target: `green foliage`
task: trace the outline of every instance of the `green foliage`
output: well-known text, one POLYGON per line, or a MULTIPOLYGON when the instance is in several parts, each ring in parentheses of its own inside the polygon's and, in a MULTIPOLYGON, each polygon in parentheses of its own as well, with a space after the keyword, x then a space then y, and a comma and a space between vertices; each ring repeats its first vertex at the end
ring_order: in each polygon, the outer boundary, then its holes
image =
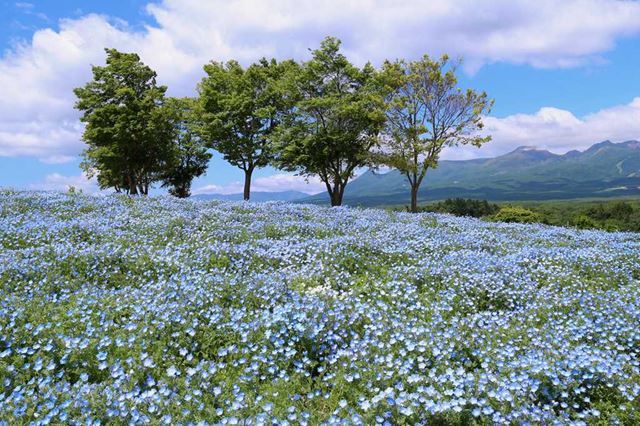
POLYGON ((520 206, 536 213, 537 217, 536 221, 553 225, 574 227, 580 229, 596 229, 610 231, 640 231, 640 208, 637 201, 627 201, 617 200, 615 201, 568 201, 556 202, 522 203, 520 206))
POLYGON ((180 198, 189 197, 192 180, 205 173, 211 156, 202 141, 194 130, 194 111, 195 103, 191 98, 168 98, 164 107, 167 111, 175 130, 173 142, 162 176, 164 187, 169 187, 169 193, 180 198))
POLYGON ((640 231, 640 209, 637 207, 634 208, 631 203, 623 201, 615 201, 607 203, 601 203, 594 206, 587 210, 586 214, 592 219, 595 224, 594 228, 610 231, 617 231, 621 230, 632 231, 640 231))
POLYGON ((367 165, 370 161, 369 151, 377 142, 377 136, 385 122, 382 89, 377 78, 377 71, 369 64, 359 68, 350 63, 340 52, 340 40, 328 37, 321 44, 320 48, 312 52, 313 58, 288 75, 285 82, 291 97, 299 100, 286 117, 276 133, 277 163, 281 168, 308 176, 317 175, 326 185, 333 205, 341 205, 344 190, 355 169, 367 165))
POLYGON ((598 222, 589 216, 583 213, 578 214, 571 219, 571 225, 579 229, 590 229, 598 227, 598 222))
POLYGON ((633 208, 629 203, 622 201, 618 201, 608 204, 599 204, 591 208, 587 212, 588 216, 596 220, 603 221, 611 220, 620 221, 628 221, 634 212, 633 208))
POLYGON ((495 214, 500 209, 498 205, 490 203, 486 200, 465 199, 459 198, 449 199, 431 205, 425 206, 423 210, 427 211, 452 214, 458 216, 468 216, 478 218, 495 214))
POLYGON ((411 188, 411 212, 417 212, 417 199, 418 191, 428 169, 437 167, 442 148, 460 145, 472 145, 478 147, 491 140, 490 136, 480 136, 477 132, 483 128, 482 116, 489 112, 493 103, 484 92, 476 92, 470 89, 463 91, 457 87, 456 64, 452 64, 446 54, 436 61, 426 55, 419 60, 411 62, 400 61, 386 62, 380 75, 380 79, 388 94, 386 100, 387 104, 385 136, 379 151, 374 155, 377 162, 397 169, 406 176, 411 188))
POLYGON ((533 223, 542 222, 543 216, 531 210, 518 206, 504 206, 494 215, 490 219, 501 222, 516 223, 533 223))
POLYGON ((172 124, 163 106, 166 87, 157 85, 155 72, 141 62, 139 56, 134 53, 123 53, 113 49, 105 49, 107 55, 106 66, 93 66, 93 79, 83 87, 73 90, 78 99, 75 107, 84 113, 80 120, 86 124, 83 139, 88 146, 84 153, 84 160, 82 166, 90 176, 96 175, 101 188, 113 187, 119 192, 124 190, 130 194, 147 194, 151 184, 160 178, 164 163, 170 154, 174 131, 172 124))
POLYGON ((291 108, 293 102, 284 89, 282 81, 289 72, 298 66, 292 61, 278 63, 275 59, 269 60, 263 59, 259 62, 251 65, 245 69, 237 61, 230 61, 226 63, 212 62, 203 67, 208 76, 204 77, 198 87, 199 94, 200 120, 199 126, 201 134, 209 146, 220 152, 226 161, 245 171, 245 199, 249 199, 251 175, 255 168, 266 167, 272 160, 271 134, 280 122, 285 111, 291 108))
POLYGON ((538 213, 542 218, 542 222, 554 225, 575 227, 581 229, 597 229, 609 231, 640 231, 640 204, 635 200, 615 200, 611 201, 568 201, 556 202, 522 203, 523 206, 538 213))

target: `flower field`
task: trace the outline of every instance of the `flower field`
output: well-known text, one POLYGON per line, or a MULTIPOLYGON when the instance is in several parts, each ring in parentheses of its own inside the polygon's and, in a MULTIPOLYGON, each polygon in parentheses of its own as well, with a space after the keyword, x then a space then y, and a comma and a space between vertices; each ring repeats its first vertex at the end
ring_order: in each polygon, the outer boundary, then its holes
POLYGON ((640 424, 640 238, 637 234, 582 231, 538 225, 499 224, 448 216, 272 203, 260 204, 189 201, 166 198, 95 197, 79 195, 3 191, 0 195, 0 424, 198 424, 338 424, 640 424))

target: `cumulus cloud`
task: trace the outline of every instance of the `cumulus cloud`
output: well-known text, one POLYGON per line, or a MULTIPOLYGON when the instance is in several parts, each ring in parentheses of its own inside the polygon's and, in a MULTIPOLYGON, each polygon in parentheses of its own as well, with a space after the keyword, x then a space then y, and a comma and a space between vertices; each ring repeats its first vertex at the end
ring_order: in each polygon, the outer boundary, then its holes
MULTIPOLYGON (((304 177, 283 173, 279 173, 270 176, 253 179, 251 190, 254 192, 278 192, 291 190, 314 194, 326 190, 325 185, 319 179, 312 177, 305 179, 304 177)), ((193 189, 193 194, 234 194, 243 192, 243 182, 239 181, 235 181, 225 185, 206 185, 193 189)))
POLYGON ((56 28, 37 31, 30 40, 16 46, 0 58, 0 87, 4 88, 0 102, 0 156, 30 156, 53 162, 77 156, 82 148, 81 131, 71 89, 85 83, 91 76, 90 65, 103 63, 105 46, 139 53, 144 61, 158 71, 160 83, 168 84, 172 95, 190 95, 202 74, 201 65, 212 59, 223 60, 234 58, 246 63, 264 56, 306 58, 310 47, 315 47, 325 35, 335 35, 343 39, 346 53, 357 62, 368 60, 378 62, 385 58, 415 57, 426 52, 435 55, 445 52, 466 57, 467 71, 473 71, 487 63, 503 61, 540 67, 568 67, 598 61, 600 54, 612 48, 618 38, 640 34, 640 3, 632 1, 600 0, 533 1, 517 0, 406 0, 402 1, 388 0, 241 0, 237 1, 164 0, 149 3, 146 8, 152 23, 141 30, 132 29, 128 23, 115 18, 92 14, 60 21, 56 28))
POLYGON ((468 58, 472 67, 488 62, 506 61, 544 67, 570 66, 579 64, 612 47, 617 37, 637 33, 640 29, 640 5, 635 2, 602 0, 570 0, 559 2, 552 0, 529 1, 497 0, 430 0, 426 1, 366 0, 278 0, 267 2, 260 0, 229 1, 166 0, 159 4, 152 4, 147 8, 157 21, 161 32, 172 35, 173 45, 189 52, 215 51, 219 56, 251 60, 260 55, 300 56, 327 34, 335 34, 343 39, 348 50, 360 59, 378 61, 389 57, 448 52, 468 58))
POLYGON ((569 111, 551 107, 543 107, 534 114, 515 114, 503 118, 485 117, 485 133, 491 135, 493 140, 479 149, 470 147, 448 149, 442 156, 447 159, 463 159, 479 157, 491 157, 509 152, 518 146, 534 146, 540 149, 545 149, 555 153, 562 154, 574 149, 583 150, 598 142, 606 140, 617 142, 632 140, 640 140, 640 97, 636 97, 629 104, 603 109, 594 113, 578 118, 569 111))

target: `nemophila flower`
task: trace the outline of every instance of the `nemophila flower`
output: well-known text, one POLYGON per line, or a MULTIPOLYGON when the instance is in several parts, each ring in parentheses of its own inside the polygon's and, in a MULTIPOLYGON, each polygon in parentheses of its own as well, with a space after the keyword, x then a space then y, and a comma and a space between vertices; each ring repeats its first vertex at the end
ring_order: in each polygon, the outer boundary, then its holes
POLYGON ((640 281, 640 243, 634 234, 581 231, 537 225, 508 225, 430 214, 413 215, 375 210, 339 209, 277 203, 253 204, 187 201, 164 198, 139 199, 20 193, 9 196, 0 193, 0 206, 12 215, 0 215, 0 297, 0 377, 4 392, 0 396, 0 418, 27 424, 27 413, 36 413, 40 423, 72 423, 253 424, 322 422, 326 424, 428 423, 435 417, 472 415, 485 424, 585 424, 593 421, 624 422, 629 412, 637 411, 640 388, 640 281))

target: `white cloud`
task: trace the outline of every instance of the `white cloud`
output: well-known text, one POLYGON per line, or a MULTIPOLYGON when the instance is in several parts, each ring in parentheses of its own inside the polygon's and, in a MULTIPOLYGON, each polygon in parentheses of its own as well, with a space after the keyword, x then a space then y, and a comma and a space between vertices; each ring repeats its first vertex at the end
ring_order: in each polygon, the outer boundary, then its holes
POLYGON ((41 159, 40 161, 45 164, 64 164, 72 161, 76 158, 72 156, 62 155, 53 155, 55 156, 46 157, 41 159))
POLYGON ((601 0, 529 0, 422 0, 274 0, 204 1, 196 0, 165 0, 149 3, 146 9, 155 23, 138 32, 125 22, 96 14, 60 21, 57 29, 38 30, 31 40, 13 48, 0 59, 0 85, 4 93, 0 100, 0 156, 32 156, 48 161, 78 155, 82 149, 81 132, 72 89, 86 82, 91 76, 90 65, 104 63, 104 46, 138 52, 144 61, 158 71, 160 80, 175 95, 191 94, 202 73, 202 65, 211 59, 222 60, 233 58, 246 62, 265 56, 304 58, 308 55, 307 48, 316 46, 325 35, 335 35, 343 39, 345 49, 350 57, 359 62, 446 52, 466 57, 467 70, 472 71, 487 63, 502 61, 542 67, 564 67, 599 61, 600 54, 613 48, 618 38, 640 34, 640 3, 631 1, 601 0))
POLYGON ((276 174, 266 177, 257 178, 252 184, 252 190, 257 191, 273 192, 276 191, 292 190, 310 193, 316 193, 326 190, 325 184, 315 177, 306 178, 299 176, 280 173, 282 174, 276 174))
POLYGON ((636 97, 628 104, 607 108, 580 118, 565 110, 549 107, 542 108, 534 114, 515 114, 503 118, 485 117, 485 133, 491 135, 493 140, 479 149, 470 147, 448 149, 442 156, 447 159, 462 159, 480 157, 491 157, 509 152, 519 146, 533 146, 556 153, 564 153, 574 149, 583 150, 598 142, 606 140, 617 142, 632 140, 640 140, 640 97, 636 97))
POLYGON ((99 191, 97 184, 95 179, 89 179, 83 174, 72 176, 68 176, 57 173, 53 173, 46 176, 43 181, 29 185, 29 188, 36 190, 46 190, 65 191, 72 187, 73 187, 77 190, 81 190, 86 193, 94 193, 99 191))
POLYGON ((79 122, 65 119, 58 121, 46 119, 40 120, 26 117, 24 121, 6 121, 0 116, 0 156, 29 156, 39 158, 42 162, 50 164, 59 164, 70 161, 83 149, 80 141, 82 130, 79 122))
MULTIPOLYGON (((252 192, 278 192, 291 190, 304 192, 310 194, 314 194, 326 190, 325 185, 319 179, 312 177, 306 180, 304 177, 283 173, 279 173, 270 176, 253 179, 251 189, 252 192)), ((243 192, 243 182, 239 181, 235 181, 225 185, 219 185, 211 184, 193 189, 193 194, 234 194, 243 192)))
POLYGON ((218 56, 252 60, 261 55, 298 56, 328 33, 341 37, 350 51, 360 58, 378 61, 387 57, 420 55, 424 53, 450 52, 467 57, 474 67, 492 61, 507 61, 545 67, 568 66, 579 64, 612 47, 617 37, 637 33, 640 29, 640 5, 635 2, 602 0, 567 0, 560 2, 553 0, 526 1, 500 0, 423 0, 338 0, 328 1, 306 0, 278 0, 266 2, 261 0, 228 1, 167 0, 148 6, 149 12, 155 17, 163 34, 170 34, 174 45, 187 52, 215 51, 218 56))

